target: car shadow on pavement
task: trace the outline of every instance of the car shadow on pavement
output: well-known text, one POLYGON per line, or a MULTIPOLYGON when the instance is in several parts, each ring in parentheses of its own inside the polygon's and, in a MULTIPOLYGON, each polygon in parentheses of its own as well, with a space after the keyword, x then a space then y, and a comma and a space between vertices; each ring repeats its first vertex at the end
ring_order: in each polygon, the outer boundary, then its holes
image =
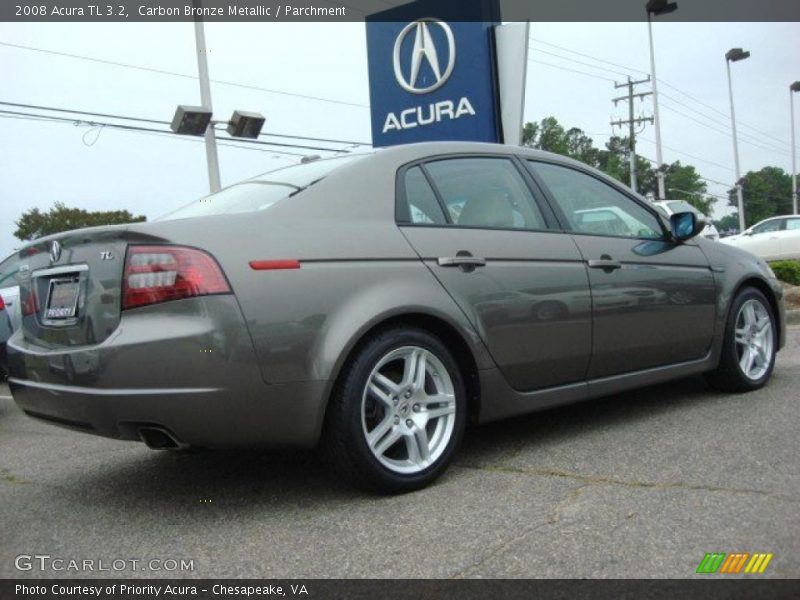
MULTIPOLYGON (((220 450, 189 452, 152 451, 139 444, 121 443, 117 450, 106 455, 102 464, 79 474, 73 473, 58 485, 59 493, 78 495, 84 504, 106 505, 122 503, 127 511, 139 504, 143 510, 174 510, 175 506, 192 507, 204 511, 233 506, 242 511, 290 505, 297 509, 324 504, 344 504, 355 499, 374 499, 380 497, 353 489, 335 475, 317 453, 297 451, 220 450)), ((570 440, 594 432, 621 429, 638 421, 657 418, 661 414, 684 409, 688 405, 711 402, 724 396, 710 391, 703 378, 695 377, 502 421, 469 429, 455 463, 501 463, 510 453, 533 448, 545 452, 549 444, 569 444, 570 440)), ((448 485, 464 475, 462 470, 450 469, 436 485, 448 485)))

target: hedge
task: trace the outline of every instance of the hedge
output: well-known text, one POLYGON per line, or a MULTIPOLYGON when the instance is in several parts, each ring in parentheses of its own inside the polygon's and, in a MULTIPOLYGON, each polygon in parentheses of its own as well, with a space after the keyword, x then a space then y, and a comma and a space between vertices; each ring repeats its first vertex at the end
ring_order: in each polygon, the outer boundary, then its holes
POLYGON ((783 260, 781 261, 771 262, 770 266, 776 275, 778 279, 792 285, 800 285, 800 261, 792 260, 783 260))

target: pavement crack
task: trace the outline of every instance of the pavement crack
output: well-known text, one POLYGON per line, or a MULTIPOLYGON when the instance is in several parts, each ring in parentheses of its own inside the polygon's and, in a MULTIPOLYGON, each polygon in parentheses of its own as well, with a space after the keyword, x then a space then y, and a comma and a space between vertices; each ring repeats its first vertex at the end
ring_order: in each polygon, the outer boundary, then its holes
POLYGON ((751 494, 778 497, 792 501, 797 500, 783 493, 766 490, 747 488, 738 488, 701 484, 692 484, 680 481, 674 482, 655 482, 628 480, 604 476, 588 475, 550 468, 513 467, 502 465, 474 465, 462 464, 458 467, 474 470, 481 470, 493 472, 519 474, 533 476, 555 477, 568 479, 590 485, 614 485, 634 489, 653 489, 657 490, 672 489, 681 489, 691 491, 700 491, 735 494, 751 494))

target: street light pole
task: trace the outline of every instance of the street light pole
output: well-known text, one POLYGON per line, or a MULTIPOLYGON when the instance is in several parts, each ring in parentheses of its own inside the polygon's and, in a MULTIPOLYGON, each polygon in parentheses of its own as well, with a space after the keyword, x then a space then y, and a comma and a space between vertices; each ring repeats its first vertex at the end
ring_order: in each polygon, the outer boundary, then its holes
MULTIPOLYGON (((197 16, 194 23, 196 47, 198 59, 198 70, 202 107, 212 112, 212 106, 206 47, 203 22, 201 17, 197 16)), ((205 131, 205 145, 208 168, 209 187, 212 194, 221 189, 219 164, 217 150, 215 130, 212 122, 205 131)), ((196 8, 200 8, 200 0, 193 0, 196 8)))
POLYGON ((652 87, 653 111, 656 145, 656 154, 657 166, 656 173, 658 189, 657 200, 665 200, 665 190, 664 171, 660 168, 663 163, 659 112, 658 105, 657 79, 654 55, 654 46, 652 32, 652 26, 651 13, 648 11, 648 25, 650 56, 652 87))
POLYGON ((738 147, 738 142, 732 86, 730 63, 745 59, 749 57, 751 53, 743 51, 741 48, 735 48, 725 53, 729 93, 733 139, 737 200, 739 219, 740 233, 745 230, 745 220, 743 198, 738 147))
POLYGON ((652 28, 652 16, 656 16, 673 12, 678 8, 677 3, 664 0, 649 0, 646 5, 646 9, 648 20, 648 28, 653 104, 653 114, 656 142, 656 152, 657 168, 656 173, 658 188, 657 199, 662 201, 666 199, 665 186, 665 173, 661 167, 663 163, 660 123, 658 101, 657 80, 654 53, 654 46, 652 28))
POLYGON ((796 166, 796 150, 795 131, 794 108, 794 92, 800 92, 800 81, 797 81, 790 85, 790 103, 791 125, 791 145, 792 167, 792 189, 793 213, 798 215, 798 192, 796 166))

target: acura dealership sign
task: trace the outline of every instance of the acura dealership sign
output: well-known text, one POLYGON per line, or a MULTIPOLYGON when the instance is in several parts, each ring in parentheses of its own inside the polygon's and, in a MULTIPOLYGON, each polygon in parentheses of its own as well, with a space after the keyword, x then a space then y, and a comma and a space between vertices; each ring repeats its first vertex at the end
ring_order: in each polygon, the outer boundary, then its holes
MULTIPOLYGON (((367 20, 367 33, 371 110, 372 138, 375 147, 424 141, 448 140, 497 142, 501 139, 494 54, 493 22, 447 22, 430 16, 400 21, 396 12, 389 17, 385 12, 374 17, 388 20, 367 20)), ((409 8, 415 5, 406 5, 406 16, 409 8)))

